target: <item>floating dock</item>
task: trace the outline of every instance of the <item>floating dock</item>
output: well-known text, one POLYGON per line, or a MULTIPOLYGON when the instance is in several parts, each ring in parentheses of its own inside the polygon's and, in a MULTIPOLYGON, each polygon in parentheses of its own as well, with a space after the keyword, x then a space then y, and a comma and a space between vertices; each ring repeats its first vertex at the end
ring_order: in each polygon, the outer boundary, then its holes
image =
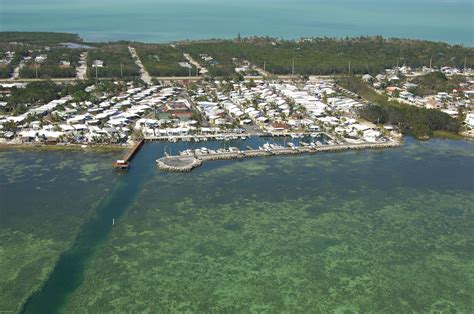
POLYGON ((380 143, 346 144, 328 145, 313 147, 283 148, 269 149, 265 150, 259 149, 246 150, 235 152, 219 152, 207 154, 195 154, 192 156, 168 156, 161 158, 156 161, 159 169, 164 171, 179 172, 188 172, 201 165, 206 161, 239 159, 270 156, 285 155, 292 155, 310 153, 337 151, 372 149, 392 148, 401 146, 401 142, 393 141, 382 143, 380 143))
POLYGON ((113 163, 113 167, 118 170, 126 170, 128 169, 133 158, 139 150, 143 145, 145 141, 146 140, 142 139, 133 146, 127 153, 124 157, 123 159, 120 159, 114 162, 113 163))

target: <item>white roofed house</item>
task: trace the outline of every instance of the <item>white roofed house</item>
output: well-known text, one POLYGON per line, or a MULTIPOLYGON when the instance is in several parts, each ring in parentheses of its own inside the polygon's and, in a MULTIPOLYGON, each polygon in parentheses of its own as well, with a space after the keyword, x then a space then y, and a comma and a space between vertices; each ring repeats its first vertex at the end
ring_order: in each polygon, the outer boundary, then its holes
POLYGON ((366 75, 363 75, 362 79, 366 82, 372 82, 374 79, 374 77, 368 74, 364 74, 366 75))
POLYGON ((448 93, 444 92, 438 92, 438 93, 435 97, 435 99, 441 100, 445 100, 449 98, 450 97, 448 93))
POLYGON ((404 84, 403 87, 408 90, 417 88, 418 86, 417 84, 409 82, 408 82, 404 84))
POLYGON ((363 139, 368 142, 377 142, 378 139, 382 136, 381 132, 371 129, 367 129, 369 130, 365 130, 363 135, 363 139))
POLYGON ((362 124, 353 124, 349 126, 346 128, 350 131, 348 133, 347 131, 347 136, 351 138, 359 138, 363 137, 366 131, 370 129, 371 128, 367 126, 362 124))
POLYGON ((47 55, 43 54, 42 55, 36 56, 34 61, 37 63, 41 63, 40 64, 45 62, 47 58, 47 55))
POLYGON ((74 124, 83 123, 88 120, 91 119, 92 116, 89 114, 85 114, 81 115, 78 115, 66 120, 67 124, 71 124, 70 125, 74 124))
POLYGON ((19 133, 19 135, 22 141, 27 142, 57 142, 62 135, 65 133, 61 132, 53 131, 41 130, 35 131, 37 130, 24 130, 19 133))
POLYGON ((407 91, 403 91, 399 93, 399 97, 402 99, 413 102, 415 101, 415 95, 407 91))
POLYGON ((80 132, 84 132, 82 131, 88 130, 88 126, 84 124, 75 124, 71 127, 73 127, 75 131, 80 132))
POLYGON ((39 141, 39 135, 38 131, 34 130, 21 130, 18 135, 23 142, 28 142, 39 141))
POLYGON ((71 66, 71 62, 65 60, 61 60, 59 63, 59 67, 62 68, 64 68, 65 69, 70 67, 71 66))
POLYGON ((465 122, 465 123, 469 128, 474 129, 474 112, 470 112, 466 114, 466 118, 464 122, 465 122))
POLYGON ((374 78, 378 81, 382 81, 386 79, 386 75, 380 74, 379 74, 374 78))
POLYGON ((59 124, 59 129, 60 127, 61 131, 68 133, 69 132, 74 132, 76 130, 73 126, 66 124, 61 124, 60 126, 59 124))
POLYGON ((123 118, 118 117, 120 118, 112 118, 106 122, 106 125, 111 126, 116 128, 119 127, 124 127, 128 125, 129 123, 128 119, 121 117, 123 118))
POLYGON ((100 60, 94 60, 92 64, 92 67, 97 68, 103 68, 104 66, 104 61, 100 60))
POLYGON ((155 130, 160 124, 159 120, 142 118, 135 122, 134 129, 137 130, 141 130, 146 137, 155 136, 160 135, 155 130))

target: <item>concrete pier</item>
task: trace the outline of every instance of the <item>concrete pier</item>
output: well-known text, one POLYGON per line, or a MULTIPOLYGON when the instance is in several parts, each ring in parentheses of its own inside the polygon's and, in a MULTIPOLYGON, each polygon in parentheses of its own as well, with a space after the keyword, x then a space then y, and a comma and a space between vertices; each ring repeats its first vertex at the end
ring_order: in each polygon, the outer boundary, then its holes
POLYGON ((236 152, 218 152, 210 154, 196 154, 193 156, 166 156, 156 161, 159 169, 164 171, 181 172, 188 172, 199 166, 206 161, 239 159, 259 157, 283 155, 292 155, 309 153, 326 152, 352 150, 373 149, 392 148, 401 146, 401 142, 391 141, 392 142, 378 143, 348 144, 328 145, 314 147, 282 148, 263 150, 247 150, 236 152))

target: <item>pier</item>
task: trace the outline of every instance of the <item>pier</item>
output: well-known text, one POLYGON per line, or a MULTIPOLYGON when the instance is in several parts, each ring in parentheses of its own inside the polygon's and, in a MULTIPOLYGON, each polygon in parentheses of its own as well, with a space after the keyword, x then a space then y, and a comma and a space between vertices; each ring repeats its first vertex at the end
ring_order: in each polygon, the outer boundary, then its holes
POLYGON ((115 169, 122 170, 127 170, 129 167, 131 161, 136 154, 143 145, 145 141, 146 140, 142 139, 134 145, 127 153, 123 158, 114 162, 113 161, 113 166, 115 169))
POLYGON ((311 153, 326 152, 352 150, 373 149, 392 148, 401 146, 401 142, 393 141, 380 143, 346 144, 326 145, 314 147, 285 148, 269 149, 251 149, 240 151, 231 151, 210 153, 206 154, 202 153, 189 156, 168 156, 161 158, 156 161, 159 169, 163 171, 180 172, 187 172, 191 171, 195 168, 200 166, 203 162, 217 160, 226 160, 250 158, 284 155, 291 155, 311 153))

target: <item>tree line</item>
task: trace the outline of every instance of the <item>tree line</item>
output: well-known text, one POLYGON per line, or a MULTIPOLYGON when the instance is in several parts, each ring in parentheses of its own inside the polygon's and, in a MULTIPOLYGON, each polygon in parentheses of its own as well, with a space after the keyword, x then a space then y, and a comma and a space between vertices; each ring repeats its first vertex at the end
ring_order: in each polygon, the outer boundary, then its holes
POLYGON ((380 36, 360 37, 343 39, 329 38, 310 38, 299 40, 281 40, 270 38, 244 38, 239 41, 229 40, 218 40, 182 43, 180 48, 195 55, 206 53, 216 58, 221 64, 228 65, 232 63, 232 58, 246 59, 261 67, 265 64, 267 70, 274 74, 280 74, 285 75, 293 73, 303 75, 362 74, 369 73, 374 75, 397 65, 405 65, 413 67, 419 67, 432 65, 437 67, 446 66, 454 66, 460 68, 474 66, 474 49, 461 46, 436 42, 404 39, 386 39, 380 36))

